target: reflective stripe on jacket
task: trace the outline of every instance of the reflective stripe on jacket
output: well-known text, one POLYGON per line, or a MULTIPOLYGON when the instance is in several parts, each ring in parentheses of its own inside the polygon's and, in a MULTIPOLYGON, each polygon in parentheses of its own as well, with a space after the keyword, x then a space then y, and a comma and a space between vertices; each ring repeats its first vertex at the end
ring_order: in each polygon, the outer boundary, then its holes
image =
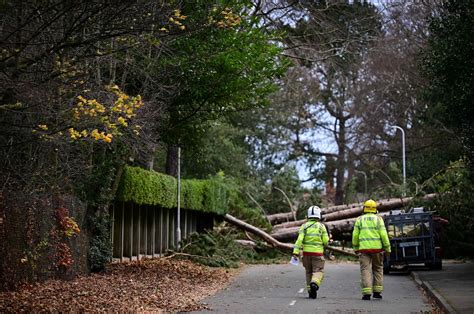
POLYGON ((352 244, 355 251, 364 252, 380 252, 383 250, 390 253, 390 243, 384 223, 383 218, 372 213, 366 213, 358 218, 355 223, 352 238, 352 244))
POLYGON ((303 251, 303 255, 323 255, 324 250, 324 246, 327 246, 329 238, 326 228, 324 225, 315 219, 310 219, 304 224, 300 227, 298 237, 296 242, 294 246, 293 254, 299 255, 301 249, 303 251))

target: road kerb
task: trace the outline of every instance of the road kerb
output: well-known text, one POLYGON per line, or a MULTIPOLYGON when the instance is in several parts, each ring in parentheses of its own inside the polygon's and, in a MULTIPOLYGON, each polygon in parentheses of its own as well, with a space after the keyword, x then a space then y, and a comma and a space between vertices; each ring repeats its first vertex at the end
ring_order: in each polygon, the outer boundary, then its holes
POLYGON ((411 275, 411 276, 415 282, 433 298, 438 305, 439 306, 447 313, 457 313, 451 305, 445 300, 443 296, 434 289, 429 282, 424 281, 420 279, 419 274, 413 271, 412 270, 411 275))

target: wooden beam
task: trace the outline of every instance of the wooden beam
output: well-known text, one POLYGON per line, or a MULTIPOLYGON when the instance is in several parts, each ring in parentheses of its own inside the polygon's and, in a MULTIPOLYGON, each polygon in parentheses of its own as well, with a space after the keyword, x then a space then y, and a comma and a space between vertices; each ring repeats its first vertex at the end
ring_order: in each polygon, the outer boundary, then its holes
POLYGON ((144 218, 144 250, 143 250, 146 257, 148 254, 148 206, 145 206, 144 208, 144 212, 145 212, 143 216, 144 218))
POLYGON ((166 210, 165 215, 165 220, 163 224, 164 229, 163 231, 164 239, 164 243, 163 252, 164 254, 169 247, 169 209, 164 209, 162 210, 166 210))
POLYGON ((132 202, 131 211, 131 216, 130 233, 130 252, 129 256, 131 262, 132 261, 133 255, 134 230, 134 207, 132 202))
POLYGON ((153 214, 152 231, 152 257, 155 257, 155 252, 156 234, 156 207, 152 207, 153 209, 153 214))
POLYGON ((138 234, 137 249, 137 260, 140 260, 141 244, 141 208, 139 204, 138 211, 138 229, 137 236, 138 234))

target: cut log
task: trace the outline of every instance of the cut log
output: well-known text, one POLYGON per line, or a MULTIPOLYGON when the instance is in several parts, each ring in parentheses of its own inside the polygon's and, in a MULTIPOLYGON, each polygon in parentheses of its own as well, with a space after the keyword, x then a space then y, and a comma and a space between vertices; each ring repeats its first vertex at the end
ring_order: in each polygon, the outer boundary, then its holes
MULTIPOLYGON (((361 214, 363 203, 355 203, 351 204, 333 206, 321 209, 325 221, 331 221, 353 217, 361 214)), ((280 228, 286 228, 301 225, 305 220, 294 221, 292 212, 288 213, 281 213, 267 216, 269 222, 273 225, 281 224, 282 226, 275 226, 277 230, 280 228)), ((413 197, 408 197, 404 198, 398 198, 386 199, 378 201, 378 209, 380 212, 387 211, 406 206, 412 201, 413 197)), ((433 199, 437 194, 427 194, 420 199, 426 200, 433 199)))
POLYGON ((268 221, 273 225, 278 224, 284 222, 293 221, 294 219, 293 212, 288 212, 290 213, 280 213, 269 215, 267 217, 268 221))
MULTIPOLYGON (((354 223, 358 217, 351 218, 329 222, 325 222, 324 224, 333 237, 337 237, 346 233, 351 233, 353 228, 354 223)), ((295 227, 291 227, 277 230, 277 231, 271 234, 276 240, 283 241, 295 241, 297 237, 299 229, 299 225, 295 227)), ((388 215, 390 212, 379 213, 381 216, 388 215)))
MULTIPOLYGON (((351 208, 349 209, 341 210, 327 214, 323 216, 326 222, 350 218, 352 217, 359 216, 362 212, 362 204, 358 207, 351 208)), ((399 208, 405 206, 412 201, 413 197, 406 197, 408 198, 391 199, 383 200, 378 202, 377 210, 380 212, 385 212, 399 208)), ((420 198, 423 200, 429 200, 434 198, 438 194, 428 194, 420 198)))
POLYGON ((298 232, 300 227, 298 226, 294 227, 291 227, 282 229, 277 232, 272 233, 271 236, 275 239, 281 241, 293 241, 297 238, 298 232))
MULTIPOLYGON (((352 208, 347 209, 343 209, 343 205, 331 207, 323 209, 323 217, 325 222, 334 221, 359 216, 362 212, 362 204, 351 204, 352 208), (339 209, 338 211, 334 211, 331 209, 338 207, 339 209), (330 214, 326 214, 327 211, 330 211, 330 214)), ((408 198, 394 199, 388 199, 380 201, 377 208, 379 212, 384 212, 396 209, 402 207, 406 205, 414 198, 409 197, 408 198)), ((283 229, 302 225, 306 221, 304 218, 303 220, 293 221, 283 223, 273 226, 273 232, 276 233, 283 229)), ((429 200, 434 198, 437 194, 428 194, 420 198, 424 200, 429 200)))
POLYGON ((282 223, 274 225, 272 229, 272 233, 276 233, 283 229, 294 227, 298 227, 302 225, 302 224, 308 220, 305 219, 301 219, 303 220, 291 221, 282 223))

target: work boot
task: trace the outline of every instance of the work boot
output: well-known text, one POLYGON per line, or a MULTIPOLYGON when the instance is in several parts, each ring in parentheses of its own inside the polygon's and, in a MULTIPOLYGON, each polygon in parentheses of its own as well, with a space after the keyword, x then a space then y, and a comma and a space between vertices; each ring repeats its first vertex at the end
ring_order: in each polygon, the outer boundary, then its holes
POLYGON ((313 282, 311 284, 310 282, 310 287, 309 296, 310 298, 315 299, 317 298, 317 292, 319 288, 317 284, 313 282))
POLYGON ((364 296, 363 294, 362 300, 370 300, 371 299, 371 295, 369 294, 365 294, 364 296))
POLYGON ((376 299, 382 299, 382 296, 380 292, 374 292, 373 294, 373 298, 376 299))

